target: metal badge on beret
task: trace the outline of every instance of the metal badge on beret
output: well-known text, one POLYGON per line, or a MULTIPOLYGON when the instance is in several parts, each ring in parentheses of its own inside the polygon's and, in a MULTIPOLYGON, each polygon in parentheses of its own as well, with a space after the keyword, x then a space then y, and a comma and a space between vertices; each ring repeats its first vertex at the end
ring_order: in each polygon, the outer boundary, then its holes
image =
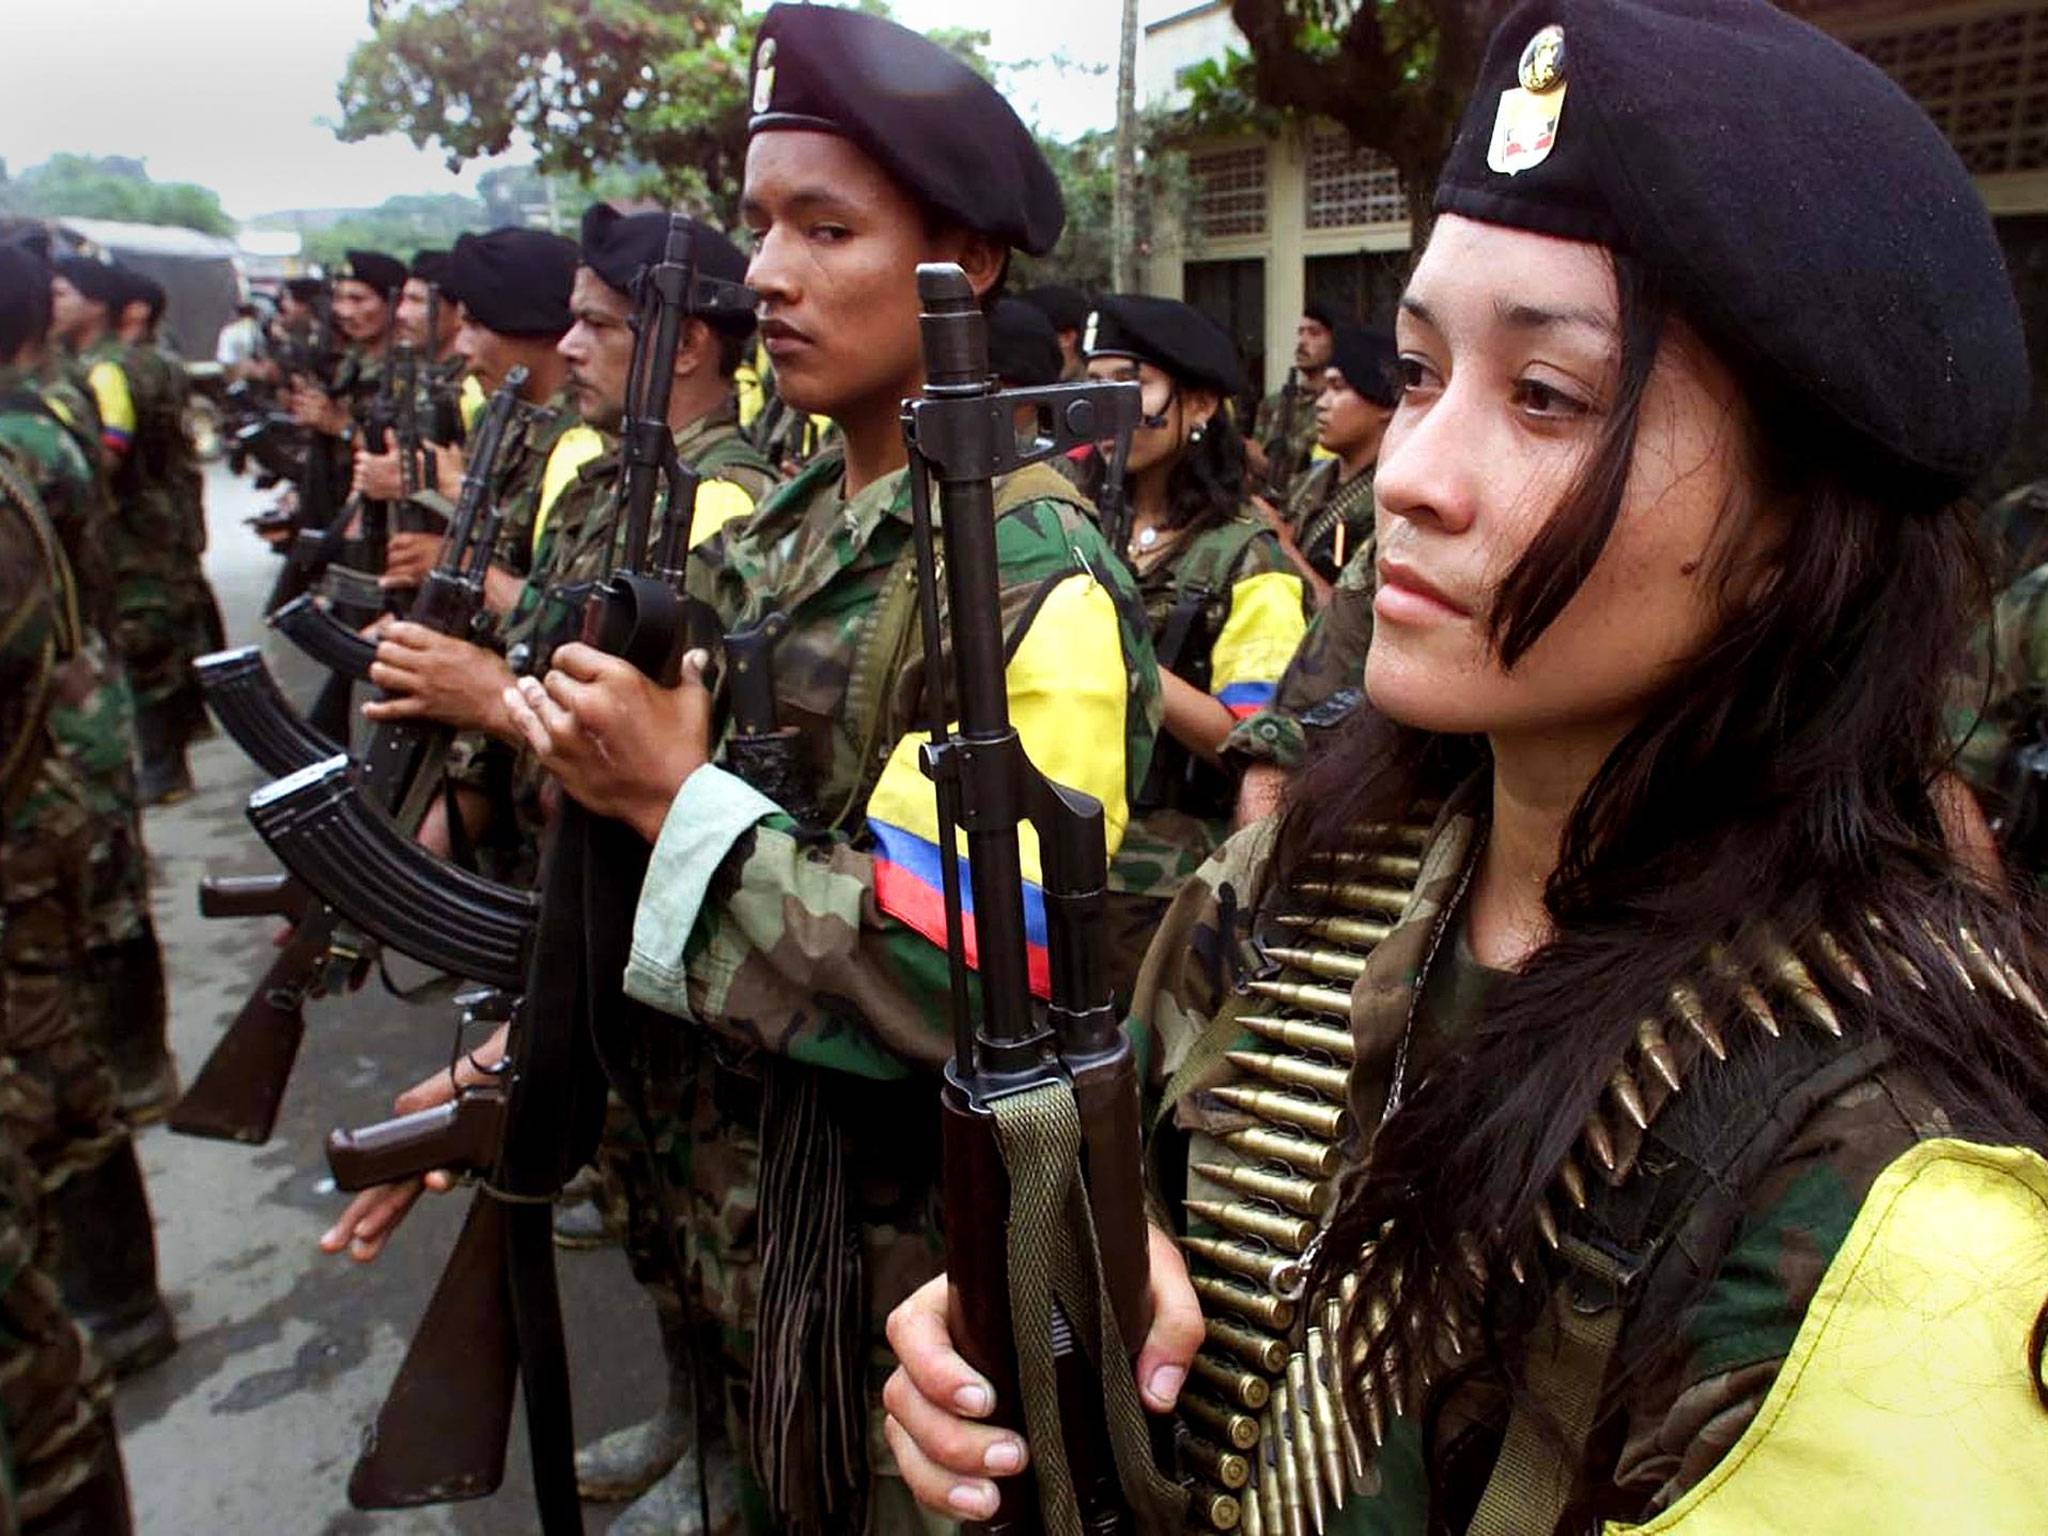
POLYGON ((1518 78, 1523 89, 1536 94, 1547 93, 1561 84, 1565 76, 1565 50, 1562 26, 1552 24, 1541 29, 1531 37, 1521 56, 1518 67, 1518 78))
POLYGON ((1565 97, 1565 51, 1563 29, 1555 23, 1541 28, 1528 40, 1517 67, 1520 85, 1502 91, 1486 160, 1490 170, 1513 177, 1544 162, 1555 143, 1565 97))
POLYGON ((751 102, 751 109, 754 114, 766 113, 772 100, 775 76, 774 64, 776 44, 772 37, 762 42, 757 54, 755 77, 751 102))

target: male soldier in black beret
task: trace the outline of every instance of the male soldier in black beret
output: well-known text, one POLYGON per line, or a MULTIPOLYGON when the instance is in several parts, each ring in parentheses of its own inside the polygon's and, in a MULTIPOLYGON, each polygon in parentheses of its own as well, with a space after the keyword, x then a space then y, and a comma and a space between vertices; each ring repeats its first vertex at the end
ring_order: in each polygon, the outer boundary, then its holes
POLYGON ((1294 477, 1309 465, 1315 444, 1314 404, 1321 387, 1322 370, 1328 365, 1335 332, 1343 317, 1334 305, 1314 299, 1306 305, 1297 323, 1293 365, 1281 387, 1261 402, 1246 444, 1252 478, 1265 480, 1270 488, 1284 497, 1294 477))
POLYGON ((292 380, 287 395, 288 407, 299 421, 325 435, 353 445, 366 427, 370 404, 381 390, 397 301, 406 276, 404 264, 378 251, 351 250, 335 273, 330 301, 337 333, 349 347, 333 382, 301 376, 292 380))

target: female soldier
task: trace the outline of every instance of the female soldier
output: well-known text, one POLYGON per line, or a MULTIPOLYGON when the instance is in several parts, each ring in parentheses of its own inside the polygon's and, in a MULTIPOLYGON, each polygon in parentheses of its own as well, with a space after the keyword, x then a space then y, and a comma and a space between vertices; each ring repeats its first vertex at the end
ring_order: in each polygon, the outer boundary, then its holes
MULTIPOLYGON (((1614 1530, 1872 1532, 2044 1529, 2043 1297, 2048 1295, 2042 979, 2010 897, 1973 882, 1948 852, 1930 785, 1947 754, 1940 695, 1970 618, 1972 517, 1960 497, 1997 457, 2027 397, 2020 324, 1990 225, 1958 159, 1916 107, 1864 60, 1762 0, 1532 0, 1497 32, 1437 195, 1440 217, 1400 307, 1404 388, 1377 476, 1379 586, 1361 717, 1299 780, 1277 832, 1236 843, 1179 897, 1139 983, 1136 1025, 1152 1037, 1175 1127, 1155 1159, 1176 1191, 1209 1338, 1187 1381, 1193 1460, 1246 1529, 1497 1532, 1614 1530)), ((933 1285, 891 1324, 904 1366, 886 1393, 906 1476, 933 1505, 979 1509, 1016 1442, 938 1409, 972 1381, 945 1341, 933 1285)), ((1153 1342, 1139 1380, 1169 1397, 1190 1362, 1153 1342)), ((1154 1288, 1185 1299, 1190 1283, 1154 1251, 1154 1288)))
POLYGON ((1397 397, 1393 337, 1384 331, 1344 325, 1338 329, 1316 405, 1317 445, 1333 457, 1319 460, 1294 484, 1283 517, 1262 499, 1255 502, 1282 533, 1283 546, 1306 582, 1318 610, 1328 605, 1340 572, 1361 543, 1370 540, 1373 516, 1372 472, 1397 397))
POLYGON ((1141 422, 1132 439, 1126 471, 1131 514, 1127 556, 1136 572, 1157 655, 1164 719, 1124 843, 1111 864, 1110 973, 1120 998, 1128 998, 1145 949, 1173 895, 1225 838, 1237 785, 1219 757, 1233 726, 1267 704, 1304 628, 1302 579, 1289 568, 1277 536, 1243 507, 1244 443, 1221 404, 1241 388, 1239 369, 1228 335, 1198 311, 1170 299, 1125 294, 1102 300, 1084 342, 1089 377, 1138 381, 1143 393, 1141 422))

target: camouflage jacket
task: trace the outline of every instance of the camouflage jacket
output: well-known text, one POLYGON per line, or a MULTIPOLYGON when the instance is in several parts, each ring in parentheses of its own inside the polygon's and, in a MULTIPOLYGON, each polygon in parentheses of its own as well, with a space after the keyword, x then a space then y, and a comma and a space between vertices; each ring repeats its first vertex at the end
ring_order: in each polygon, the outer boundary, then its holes
POLYGON ((1298 649, 1282 675, 1271 704, 1238 724, 1226 744, 1226 753, 1291 769, 1300 766, 1312 737, 1338 728, 1363 699, 1363 673, 1372 635, 1376 542, 1368 525, 1367 536, 1356 548, 1336 581, 1330 602, 1310 619, 1298 649))
POLYGON ((1334 581, 1362 542, 1371 538, 1374 531, 1373 471, 1370 466, 1348 481, 1340 479, 1341 465, 1334 457, 1315 461, 1304 475, 1295 478, 1284 512, 1298 548, 1325 581, 1334 581))
POLYGON ((1996 813, 2006 786, 2001 783, 2002 771, 2012 751, 2040 737, 2048 727, 2048 563, 2023 573, 1996 601, 1989 626, 1978 634, 1972 656, 1973 666, 1956 679, 1951 704, 1952 737, 1960 744, 1956 768, 1996 813))
MULTIPOLYGON (((1303 584, 1271 530, 1246 513, 1228 522, 1170 542, 1140 561, 1139 588, 1159 666, 1220 700, 1240 722, 1269 706, 1279 677, 1299 644, 1305 627, 1303 584)), ((1110 889, 1132 895, 1169 897, 1227 835, 1235 775, 1203 762, 1162 732, 1133 823, 1111 867, 1110 889)))
MULTIPOLYGON (((1667 1507, 1711 1471, 1759 1412, 1826 1270, 1878 1175, 1917 1140, 1945 1133, 1946 1120, 1911 1080, 1883 1068, 1821 1102, 1740 1198, 1741 1218, 1724 1253, 1693 1256, 1708 1282, 1611 1402, 1614 1433, 1597 1437, 1580 1479, 1577 1530, 1597 1528, 1598 1519, 1642 1520, 1667 1507)), ((1278 943, 1249 909, 1264 884, 1271 829, 1260 825, 1237 836, 1185 887, 1168 912, 1139 980, 1130 1028, 1153 1094, 1160 1098, 1150 1162, 1164 1189, 1184 1187, 1189 1200, 1221 1202, 1244 1198, 1214 1176, 1218 1169, 1271 1169, 1255 1154, 1219 1139, 1261 1122, 1212 1092, 1236 1075, 1224 1052, 1261 1044, 1237 1018, 1263 1009, 1244 996, 1245 976, 1273 974, 1253 936, 1278 943)), ((1349 988, 1349 1028, 1357 1053, 1347 1092, 1351 1126, 1369 1128, 1381 1119, 1396 1053, 1419 986, 1430 983, 1415 1017, 1407 1069, 1411 1084, 1423 1081, 1469 1022, 1456 1001, 1484 997, 1484 988, 1426 978, 1428 961, 1479 834, 1484 781, 1473 781, 1453 796, 1421 847, 1413 888, 1349 988)), ((1505 1421, 1505 1398, 1480 1375, 1457 1373, 1431 1398, 1426 1421, 1391 1413, 1374 1494, 1352 1495, 1326 1528, 1347 1535, 1432 1532, 1426 1461, 1457 1452, 1460 1480, 1476 1499, 1505 1421)), ((1217 1227, 1181 1211, 1182 1234, 1217 1236, 1217 1227)), ((1734 1089, 1696 1065, 1693 1078, 1710 1094, 1734 1089)), ((1368 1154, 1355 1131, 1342 1144, 1346 1163, 1368 1154)), ((1289 892, 1266 894, 1258 912, 1283 911, 1289 892)))
MULTIPOLYGON (((1288 394, 1284 387, 1262 399, 1255 415, 1252 439, 1264 447, 1270 457, 1281 454, 1292 469, 1290 487, 1310 465, 1317 445, 1316 398, 1312 389, 1296 388, 1290 416, 1288 394)), ((1290 370, 1287 382, 1295 382, 1294 372, 1290 370)))
POLYGON ((544 525, 556 499, 568 489, 582 465, 600 456, 606 447, 603 435, 583 425, 573 399, 565 388, 542 406, 523 406, 501 449, 493 478, 493 496, 501 517, 493 562, 522 576, 535 569, 544 525))
POLYGON ((47 720, 56 702, 57 671, 77 652, 79 638, 60 541, 37 499, 30 476, 11 451, 0 449, 0 823, 11 829, 25 823, 24 810, 55 751, 47 720))
POLYGON ((110 589, 103 545, 113 513, 96 462, 88 459, 77 434, 54 402, 37 383, 18 371, 0 369, 0 442, 31 475, 47 516, 56 530, 77 584, 84 614, 91 627, 105 631, 111 618, 110 589))

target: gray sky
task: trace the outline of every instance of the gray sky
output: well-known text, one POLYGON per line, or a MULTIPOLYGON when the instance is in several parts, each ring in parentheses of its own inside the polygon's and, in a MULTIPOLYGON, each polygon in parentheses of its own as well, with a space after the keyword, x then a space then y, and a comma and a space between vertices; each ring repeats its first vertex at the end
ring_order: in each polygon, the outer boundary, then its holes
MULTIPOLYGON (((0 34, 11 68, 0 102, 0 155, 15 173, 60 151, 141 156, 157 179, 195 181, 217 189, 228 212, 240 218, 291 207, 371 205, 396 192, 471 191, 485 161, 450 175, 436 150, 419 151, 399 136, 342 145, 319 120, 336 115, 334 88, 350 48, 370 31, 362 0, 0 0, 0 34)), ((1000 65, 1019 65, 1004 76, 1020 113, 1048 131, 1065 136, 1112 122, 1118 6, 1098 0, 893 0, 898 18, 919 28, 972 21, 991 32, 991 55, 1000 65), (1061 70, 1045 62, 1056 55, 1106 67, 1097 75, 1061 70)))

